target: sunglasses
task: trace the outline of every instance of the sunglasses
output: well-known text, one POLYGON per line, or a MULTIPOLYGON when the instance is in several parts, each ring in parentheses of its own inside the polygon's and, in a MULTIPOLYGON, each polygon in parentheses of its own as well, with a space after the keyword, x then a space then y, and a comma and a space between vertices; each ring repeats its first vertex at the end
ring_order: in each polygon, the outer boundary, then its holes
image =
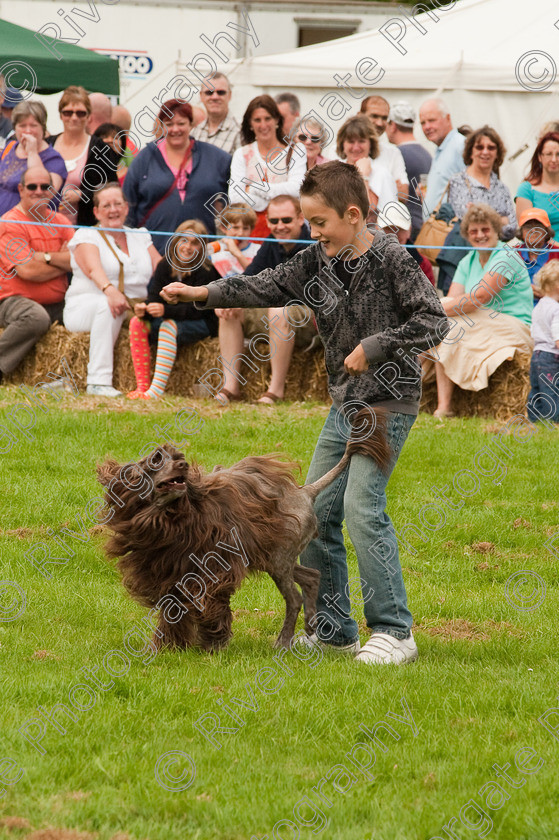
POLYGON ((271 225, 276 225, 280 223, 280 222, 284 224, 289 224, 293 222, 293 217, 282 217, 280 218, 268 218, 268 223, 271 225))
POLYGON ((298 137, 299 142, 303 143, 308 140, 315 144, 319 144, 321 141, 321 136, 311 135, 299 134, 298 137))
POLYGON ((44 192, 45 192, 51 189, 51 184, 41 183, 42 184, 33 183, 23 185, 27 190, 32 191, 36 191, 39 189, 44 192))
POLYGON ((219 96, 225 96, 229 92, 228 90, 220 89, 216 89, 211 91, 206 90, 202 91, 202 94, 207 97, 212 96, 210 95, 216 94, 219 96))
POLYGON ((85 118, 88 114, 86 110, 78 110, 64 109, 60 112, 62 117, 70 118, 74 115, 79 118, 85 118))

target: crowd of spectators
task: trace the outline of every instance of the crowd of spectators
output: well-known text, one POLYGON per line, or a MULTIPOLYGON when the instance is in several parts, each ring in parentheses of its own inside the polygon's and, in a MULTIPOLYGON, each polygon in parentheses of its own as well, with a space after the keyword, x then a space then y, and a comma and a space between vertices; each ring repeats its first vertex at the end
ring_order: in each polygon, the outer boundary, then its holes
MULTIPOLYGON (((232 88, 226 75, 216 74, 202 81, 199 106, 174 98, 162 103, 153 127, 153 140, 138 150, 130 135, 131 115, 123 105, 113 106, 107 96, 72 85, 62 93, 58 107, 63 130, 54 136, 48 132, 46 110, 40 101, 25 100, 0 77, 0 328, 0 377, 13 370, 55 320, 73 331, 91 334, 87 386, 89 393, 119 396, 113 385, 113 347, 123 324, 128 325, 137 385, 127 397, 146 400, 163 395, 179 346, 219 335, 223 378, 214 396, 223 404, 243 398, 241 365, 247 316, 240 310, 219 310, 209 316, 190 305, 165 305, 158 293, 167 282, 188 276, 190 286, 235 273, 254 274, 287 260, 311 237, 299 205, 299 189, 306 171, 325 162, 332 135, 316 116, 302 118, 300 100, 291 92, 258 95, 249 102, 239 125, 230 111, 232 88), (157 347, 155 373, 150 375, 150 342, 157 347)), ((451 315, 462 300, 461 313, 469 316, 466 336, 443 345, 438 361, 423 359, 425 377, 436 376, 439 397, 438 416, 451 415, 453 387, 480 390, 503 360, 536 347, 538 370, 533 374, 531 404, 539 398, 538 380, 552 381, 545 393, 559 422, 559 309, 558 294, 559 248, 554 239, 559 223, 559 123, 542 126, 526 176, 513 197, 499 175, 507 150, 493 126, 455 128, 446 104, 440 99, 425 100, 417 114, 411 104, 374 94, 362 100, 359 112, 346 118, 335 139, 335 157, 356 167, 367 185, 370 204, 368 223, 395 235, 438 288, 445 311, 451 315), (435 269, 412 248, 425 220, 447 207, 454 224, 435 269), (417 115, 424 137, 434 145, 432 156, 415 136, 417 115)), ((257 402, 270 405, 282 399, 294 341, 283 311, 256 313, 272 347, 270 385, 257 402)), ((302 311, 302 321, 313 323, 311 311, 302 311)))

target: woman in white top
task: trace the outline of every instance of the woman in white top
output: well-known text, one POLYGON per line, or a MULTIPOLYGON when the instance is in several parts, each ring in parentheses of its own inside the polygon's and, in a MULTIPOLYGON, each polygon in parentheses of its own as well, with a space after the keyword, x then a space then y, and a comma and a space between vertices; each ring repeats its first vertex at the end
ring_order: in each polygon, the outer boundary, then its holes
POLYGON ((398 202, 398 192, 395 180, 387 168, 377 160, 379 153, 379 144, 375 130, 368 118, 364 116, 357 116, 348 119, 340 128, 337 137, 337 152, 339 159, 356 166, 363 176, 368 188, 371 210, 367 222, 375 222, 378 215, 383 211, 384 207, 392 202, 398 202))
POLYGON ((299 143, 289 145, 289 138, 284 137, 283 118, 275 101, 268 94, 254 97, 249 104, 242 120, 241 135, 243 146, 234 153, 231 165, 231 178, 229 190, 229 199, 231 203, 246 202, 257 214, 257 222, 252 235, 266 237, 270 234, 266 221, 266 209, 271 199, 284 194, 298 198, 300 186, 306 173, 307 157, 305 148, 299 143))
POLYGON ((119 183, 110 183, 93 194, 93 211, 100 228, 113 228, 114 232, 103 232, 94 227, 79 229, 68 245, 71 255, 73 278, 66 295, 63 319, 67 329, 73 332, 90 332, 90 347, 87 377, 87 393, 115 397, 121 393, 112 387, 113 367, 113 349, 126 313, 130 308, 127 298, 146 298, 149 279, 161 258, 145 228, 121 230, 128 213, 128 206, 119 183), (118 290, 122 264, 124 293, 118 290))

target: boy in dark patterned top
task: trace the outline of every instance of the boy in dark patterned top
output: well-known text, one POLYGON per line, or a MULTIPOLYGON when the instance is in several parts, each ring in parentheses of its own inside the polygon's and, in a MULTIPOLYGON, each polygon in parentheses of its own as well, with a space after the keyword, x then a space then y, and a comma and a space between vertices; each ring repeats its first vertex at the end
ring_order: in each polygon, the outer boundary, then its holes
MULTIPOLYGON (((368 198, 362 177, 354 167, 336 160, 313 168, 307 174, 301 188, 301 204, 313 238, 319 240, 283 264, 252 277, 233 276, 196 289, 173 282, 161 292, 166 301, 192 300, 205 307, 285 306, 288 319, 289 305, 304 302, 313 310, 324 346, 330 393, 334 403, 319 438, 306 482, 316 481, 341 459, 351 428, 351 416, 364 405, 388 410, 388 438, 393 454, 391 473, 417 414, 421 390, 421 372, 416 355, 442 342, 451 328, 435 292, 415 262, 391 235, 370 232, 365 225, 368 210, 368 198)), ((385 490, 388 478, 368 456, 354 455, 345 473, 318 497, 315 506, 320 532, 301 556, 301 564, 322 571, 315 630, 308 643, 320 643, 338 651, 355 653, 358 661, 379 664, 408 662, 417 658, 394 528, 387 514, 385 490), (357 624, 350 614, 350 587, 342 529, 344 518, 357 556, 366 621, 372 636, 360 650, 357 624)))

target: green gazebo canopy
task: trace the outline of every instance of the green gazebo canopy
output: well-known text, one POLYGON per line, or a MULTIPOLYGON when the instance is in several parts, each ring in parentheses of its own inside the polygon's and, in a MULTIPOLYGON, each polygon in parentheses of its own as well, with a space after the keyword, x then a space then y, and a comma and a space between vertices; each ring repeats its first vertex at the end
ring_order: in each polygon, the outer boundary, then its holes
POLYGON ((34 87, 38 94, 52 94, 63 90, 70 85, 81 85, 89 91, 96 91, 111 95, 119 95, 119 66, 117 61, 84 48, 57 40, 46 34, 42 34, 0 19, 0 70, 5 77, 7 84, 22 89, 30 89, 34 87))

